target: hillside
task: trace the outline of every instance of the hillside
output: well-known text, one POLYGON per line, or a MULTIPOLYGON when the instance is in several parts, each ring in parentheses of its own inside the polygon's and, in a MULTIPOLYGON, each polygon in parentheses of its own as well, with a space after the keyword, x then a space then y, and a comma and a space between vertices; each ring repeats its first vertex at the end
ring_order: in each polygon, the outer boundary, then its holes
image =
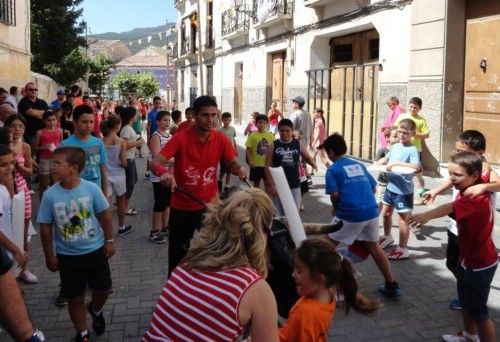
POLYGON ((164 46, 167 42, 176 41, 176 32, 172 32, 165 41, 165 34, 162 35, 162 40, 159 39, 158 32, 165 32, 167 27, 175 26, 175 23, 168 23, 165 25, 161 25, 156 27, 138 28, 128 31, 119 33, 115 32, 108 32, 99 34, 89 35, 89 38, 107 39, 114 40, 120 40, 124 42, 130 50, 132 55, 133 55, 148 46, 164 46), (146 39, 149 36, 153 37, 149 44, 146 39), (142 38, 142 44, 138 45, 137 41, 142 38), (130 42, 133 42, 132 46, 129 45, 130 42))

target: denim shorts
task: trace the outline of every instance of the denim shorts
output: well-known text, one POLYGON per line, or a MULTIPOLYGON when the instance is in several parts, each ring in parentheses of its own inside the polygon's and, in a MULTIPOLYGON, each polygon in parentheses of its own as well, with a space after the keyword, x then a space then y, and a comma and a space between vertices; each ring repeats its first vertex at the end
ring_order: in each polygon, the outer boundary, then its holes
POLYGON ((382 202, 385 206, 386 205, 393 207, 396 212, 401 213, 408 213, 412 211, 413 207, 413 193, 409 194, 401 195, 402 194, 397 194, 387 189, 386 188, 382 202))
POLYGON ((104 249, 100 248, 90 253, 81 255, 64 255, 58 254, 57 257, 59 264, 59 270, 61 282, 61 295, 70 299, 75 297, 85 292, 87 285, 93 290, 100 290, 105 291, 111 289, 112 285, 111 274, 107 258, 104 255, 104 249))
POLYGON ((467 310, 467 311, 474 320, 483 321, 489 319, 489 315, 487 305, 488 298, 490 290, 490 286, 494 276, 497 266, 497 265, 483 270, 477 271, 470 269, 465 269, 459 265, 457 267, 457 290, 463 309, 467 310))

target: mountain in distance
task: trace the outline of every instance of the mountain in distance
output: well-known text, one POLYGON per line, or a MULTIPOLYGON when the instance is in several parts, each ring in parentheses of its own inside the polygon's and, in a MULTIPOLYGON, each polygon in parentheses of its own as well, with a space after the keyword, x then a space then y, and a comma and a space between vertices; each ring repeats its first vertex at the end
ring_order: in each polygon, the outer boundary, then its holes
POLYGON ((159 38, 158 32, 166 33, 167 28, 175 27, 175 23, 168 23, 165 25, 161 25, 156 27, 140 28, 135 28, 129 31, 119 33, 115 32, 109 32, 98 34, 92 34, 87 37, 92 38, 111 40, 120 40, 125 43, 133 55, 148 46, 156 46, 160 47, 166 45, 167 42, 176 42, 177 38, 176 32, 171 32, 166 41, 163 33, 161 41, 159 38), (150 43, 147 43, 147 39, 148 35, 152 38, 150 43), (142 39, 142 44, 138 44, 138 39, 142 39), (130 46, 129 42, 132 42, 132 46, 130 46))

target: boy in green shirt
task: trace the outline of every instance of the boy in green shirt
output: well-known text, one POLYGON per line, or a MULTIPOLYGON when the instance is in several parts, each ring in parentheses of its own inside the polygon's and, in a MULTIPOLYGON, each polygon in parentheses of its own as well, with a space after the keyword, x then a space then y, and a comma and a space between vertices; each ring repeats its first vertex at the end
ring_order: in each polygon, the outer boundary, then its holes
POLYGON ((248 164, 250 167, 250 180, 253 181, 255 187, 259 187, 261 180, 265 178, 264 165, 265 167, 265 157, 267 148, 274 140, 273 134, 267 131, 268 119, 266 115, 258 114, 255 119, 258 130, 249 135, 246 142, 246 155, 248 164))

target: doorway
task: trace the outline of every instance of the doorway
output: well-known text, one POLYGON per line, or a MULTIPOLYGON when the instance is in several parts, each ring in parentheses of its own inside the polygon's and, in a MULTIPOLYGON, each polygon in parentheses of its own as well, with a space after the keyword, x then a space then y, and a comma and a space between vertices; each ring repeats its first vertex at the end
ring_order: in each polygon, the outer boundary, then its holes
MULTIPOLYGON (((286 66, 287 62, 286 57, 286 51, 271 54, 272 64, 272 94, 271 92, 272 100, 277 102, 277 107, 280 112, 285 113, 287 110, 287 79, 286 66)), ((270 104, 270 103, 266 104, 266 109, 270 104)))

